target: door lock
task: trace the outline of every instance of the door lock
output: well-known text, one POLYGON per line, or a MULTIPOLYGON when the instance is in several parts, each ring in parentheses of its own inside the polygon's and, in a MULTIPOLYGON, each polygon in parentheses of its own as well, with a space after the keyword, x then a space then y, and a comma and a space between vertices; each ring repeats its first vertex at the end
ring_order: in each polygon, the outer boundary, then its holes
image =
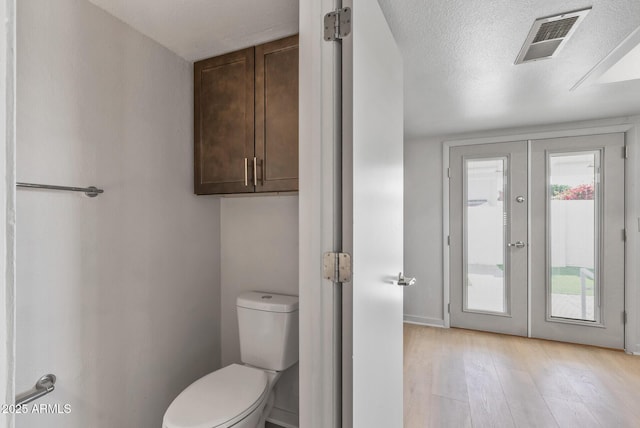
POLYGON ((522 241, 517 241, 514 243, 508 243, 507 246, 510 247, 523 248, 527 245, 522 241))

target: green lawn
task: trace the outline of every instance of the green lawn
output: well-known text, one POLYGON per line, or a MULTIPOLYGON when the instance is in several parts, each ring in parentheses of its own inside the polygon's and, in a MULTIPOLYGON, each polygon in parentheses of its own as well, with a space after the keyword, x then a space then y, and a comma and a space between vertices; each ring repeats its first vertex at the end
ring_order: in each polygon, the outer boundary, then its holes
MULTIPOLYGON (((570 266, 566 267, 560 267, 552 268, 552 293, 557 294, 580 295, 581 291, 580 276, 580 267, 575 267, 570 266)), ((594 281, 588 278, 586 280, 587 291, 586 295, 593 296, 593 291, 594 281)), ((503 265, 496 265, 501 270, 503 270, 503 265)), ((593 273, 592 269, 588 270, 593 273)))
MULTIPOLYGON (((579 267, 557 267, 552 269, 552 293, 557 294, 579 295, 581 293, 581 289, 579 267)), ((586 295, 593 296, 593 291, 594 281, 588 278, 586 279, 587 291, 586 295)), ((588 270, 593 273, 592 269, 588 270)))

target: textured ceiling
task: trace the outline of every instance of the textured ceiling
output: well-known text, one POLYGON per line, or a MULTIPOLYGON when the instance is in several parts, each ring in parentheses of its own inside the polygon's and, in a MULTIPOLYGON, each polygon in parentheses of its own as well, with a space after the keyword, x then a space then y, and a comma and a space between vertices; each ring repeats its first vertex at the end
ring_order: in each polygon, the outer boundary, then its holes
POLYGON ((88 0, 189 61, 197 60, 298 33, 298 0, 88 0))
MULTIPOLYGON (((640 0, 379 0, 404 57, 405 83, 405 132, 408 139, 437 135, 640 114, 640 80, 602 85, 584 85, 573 91, 569 90, 640 24, 640 0), (515 66, 514 62, 535 18, 588 7, 594 7, 557 58, 515 66)), ((298 28, 298 0, 89 0, 188 60, 200 59, 296 33, 298 28)))
POLYGON ((407 139, 466 132, 640 114, 640 80, 602 85, 592 85, 569 91, 573 86, 640 24, 640 0, 529 0, 518 1, 508 0, 379 0, 404 57, 405 91, 405 131, 407 139), (556 59, 518 65, 514 62, 535 18, 583 8, 593 6, 592 10, 556 59))

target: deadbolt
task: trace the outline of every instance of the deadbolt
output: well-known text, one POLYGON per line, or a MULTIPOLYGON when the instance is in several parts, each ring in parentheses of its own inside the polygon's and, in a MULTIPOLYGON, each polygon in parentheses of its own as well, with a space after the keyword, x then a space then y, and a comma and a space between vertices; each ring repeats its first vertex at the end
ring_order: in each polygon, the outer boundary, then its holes
POLYGON ((523 203, 525 200, 526 199, 522 196, 517 196, 516 198, 516 202, 521 203, 523 203))

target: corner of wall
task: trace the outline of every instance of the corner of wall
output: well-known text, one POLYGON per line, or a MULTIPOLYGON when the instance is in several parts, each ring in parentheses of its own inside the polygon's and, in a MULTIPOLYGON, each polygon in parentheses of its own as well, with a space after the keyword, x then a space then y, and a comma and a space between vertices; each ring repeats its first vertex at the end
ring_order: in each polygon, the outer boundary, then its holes
POLYGON ((441 319, 421 316, 405 314, 404 317, 404 322, 408 324, 412 324, 433 327, 438 327, 443 328, 445 325, 444 319, 441 319))

